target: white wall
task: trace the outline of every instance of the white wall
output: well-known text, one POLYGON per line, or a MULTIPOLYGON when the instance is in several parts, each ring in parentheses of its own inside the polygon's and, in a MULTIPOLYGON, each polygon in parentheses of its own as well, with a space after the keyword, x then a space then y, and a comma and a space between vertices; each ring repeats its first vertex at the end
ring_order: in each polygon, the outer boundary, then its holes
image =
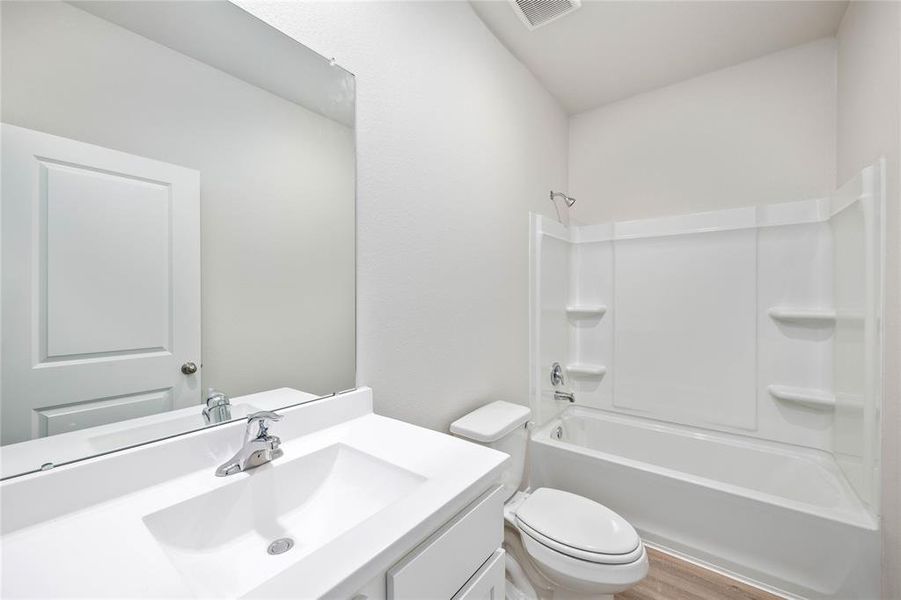
POLYGON ((201 173, 203 383, 236 395, 287 385, 321 393, 353 387, 354 343, 354 174, 353 131, 338 123, 62 2, 3 2, 3 86, 2 121, 196 169, 201 173))
POLYGON ((569 191, 578 199, 572 218, 580 223, 594 223, 682 214, 799 200, 826 195, 835 188, 835 41, 830 37, 656 90, 574 116, 570 125, 569 191))
POLYGON ((841 183, 863 166, 884 155, 887 160, 886 210, 886 296, 884 328, 885 332, 882 469, 883 545, 883 598, 901 598, 901 571, 897 568, 901 561, 901 429, 901 328, 901 298, 899 270, 901 266, 901 211, 899 207, 899 188, 901 120, 901 5, 895 2, 851 2, 838 31, 837 178, 841 183))
POLYGON ((567 116, 527 70, 502 47, 465 2, 298 3, 241 2, 250 11, 353 72, 357 76, 358 227, 358 383, 374 387, 376 412, 442 430, 449 422, 488 400, 501 399, 527 404, 528 400, 528 212, 554 213, 546 192, 566 186, 567 116))

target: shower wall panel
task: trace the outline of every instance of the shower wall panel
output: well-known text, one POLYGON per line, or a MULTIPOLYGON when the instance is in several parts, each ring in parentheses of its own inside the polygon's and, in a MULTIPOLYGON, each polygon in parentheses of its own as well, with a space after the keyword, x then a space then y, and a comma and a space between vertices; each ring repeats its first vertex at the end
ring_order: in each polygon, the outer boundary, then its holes
POLYGON ((862 500, 878 513, 879 507, 879 473, 880 423, 882 388, 882 253, 884 200, 882 187, 884 163, 865 170, 842 188, 834 200, 836 213, 831 220, 834 233, 834 283, 836 316, 833 371, 835 402, 834 452, 838 463, 862 500))
POLYGON ((758 436, 788 443, 827 450, 832 447, 833 412, 826 407, 819 408, 780 400, 770 393, 770 386, 777 385, 798 390, 816 390, 828 395, 831 391, 833 326, 830 320, 805 320, 775 319, 770 314, 770 310, 821 310, 827 313, 832 309, 832 234, 828 222, 815 222, 759 228, 758 232, 757 343, 758 368, 756 393, 759 422, 758 436))
POLYGON ((616 367, 613 379, 614 406, 675 422, 755 430, 757 425, 755 389, 756 361, 756 229, 726 231, 620 240, 615 241, 613 314, 616 367))
POLYGON ((603 377, 583 375, 571 369, 567 374, 569 387, 575 392, 577 398, 590 397, 608 405, 613 403, 613 352, 614 334, 611 310, 614 274, 613 263, 613 242, 597 240, 571 244, 570 307, 604 307, 604 314, 571 312, 566 316, 570 327, 569 351, 567 365, 594 365, 605 368, 608 373, 603 377))
POLYGON ((533 418, 539 422, 544 422, 556 416, 560 408, 553 399, 554 390, 550 383, 549 373, 553 362, 562 360, 568 354, 570 334, 566 318, 566 307, 569 295, 569 260, 570 244, 567 230, 561 224, 532 213, 531 218, 532 231, 530 252, 531 274, 530 305, 531 309, 530 344, 533 350, 530 354, 531 374, 530 389, 533 418))

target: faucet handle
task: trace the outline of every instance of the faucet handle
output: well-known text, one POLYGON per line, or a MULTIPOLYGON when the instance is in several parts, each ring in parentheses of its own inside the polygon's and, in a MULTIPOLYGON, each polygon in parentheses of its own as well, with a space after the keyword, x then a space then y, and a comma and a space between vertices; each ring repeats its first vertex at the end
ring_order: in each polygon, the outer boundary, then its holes
POLYGON ((565 384, 565 378, 564 380, 563 370, 559 362, 554 362, 551 369, 550 380, 554 388, 558 387, 565 384))
POLYGON ((249 415, 247 418, 247 426, 246 430, 249 438, 254 423, 259 423, 259 429, 256 438, 262 438, 268 436, 268 421, 279 421, 283 416, 271 411, 259 411, 249 415))
POLYGON ((229 405, 230 403, 229 397, 224 393, 217 390, 211 387, 212 388, 208 388, 206 403, 208 408, 224 405, 229 405))
POLYGON ((253 413, 248 416, 248 423, 252 423, 256 421, 264 421, 268 420, 275 421, 281 420, 282 416, 274 412, 270 411, 259 411, 254 413, 253 413))

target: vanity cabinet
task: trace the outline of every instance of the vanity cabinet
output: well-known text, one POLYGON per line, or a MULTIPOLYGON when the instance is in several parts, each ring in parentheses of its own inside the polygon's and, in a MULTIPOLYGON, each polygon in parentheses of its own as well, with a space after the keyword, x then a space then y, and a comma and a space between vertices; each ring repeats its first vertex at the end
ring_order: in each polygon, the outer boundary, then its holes
POLYGON ((235 422, 25 477, 0 482, 3 513, 0 541, 3 561, 0 597, 85 598, 112 597, 147 598, 236 597, 350 600, 489 598, 497 589, 503 531, 503 499, 494 486, 510 462, 506 455, 459 439, 371 413, 371 391, 362 389, 280 410, 279 432, 283 457, 241 475, 215 477, 215 470, 245 436, 245 423, 235 422), (276 541, 285 553, 274 555, 265 550, 276 541), (230 535, 221 536, 225 508, 230 535), (283 537, 298 542, 293 550, 284 546, 283 537), (47 577, 45 565, 61 565, 47 577))
POLYGON ((389 600, 497 600, 503 598, 504 585, 503 516, 503 490, 496 486, 485 493, 431 535, 358 595, 355 599, 376 600, 382 598, 389 600))
MULTIPOLYGON (((486 492, 428 538, 388 571, 386 577, 388 600, 422 600, 426 598, 454 599, 476 575, 484 576, 481 569, 492 558, 503 542, 503 491, 497 487, 486 492)), ((478 597, 466 595, 459 598, 478 597)))

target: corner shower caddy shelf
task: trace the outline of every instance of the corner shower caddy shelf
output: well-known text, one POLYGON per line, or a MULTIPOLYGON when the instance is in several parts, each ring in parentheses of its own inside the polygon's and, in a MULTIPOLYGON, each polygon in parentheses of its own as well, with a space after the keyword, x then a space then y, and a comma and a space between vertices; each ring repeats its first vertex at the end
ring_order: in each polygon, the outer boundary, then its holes
POLYGON ((816 389, 802 388, 798 388, 781 385, 770 385, 766 388, 770 394, 778 400, 820 410, 834 410, 836 404, 834 395, 828 392, 816 389))
POLYGON ((793 308, 777 306, 769 309, 768 314, 773 320, 788 323, 811 325, 833 326, 836 320, 836 312, 832 309, 813 309, 793 308))
POLYGON ((607 312, 607 305, 568 305, 566 309, 567 316, 578 319, 582 319, 601 318, 607 312))
POLYGON ((578 363, 576 364, 570 364, 566 366, 566 372, 570 375, 576 378, 601 378, 606 374, 607 370, 606 366, 590 364, 578 363))

